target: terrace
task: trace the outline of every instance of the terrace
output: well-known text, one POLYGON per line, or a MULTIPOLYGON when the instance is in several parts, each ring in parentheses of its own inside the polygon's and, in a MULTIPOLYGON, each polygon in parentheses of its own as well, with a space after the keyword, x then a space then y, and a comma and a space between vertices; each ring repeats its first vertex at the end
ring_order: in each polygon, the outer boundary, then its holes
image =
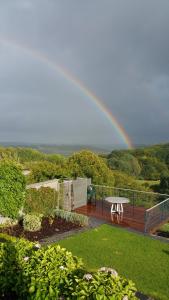
POLYGON ((126 227, 140 231, 150 233, 154 231, 162 224, 169 220, 169 195, 163 194, 127 189, 110 187, 106 186, 92 185, 94 191, 93 195, 88 195, 88 203, 79 207, 75 209, 76 212, 81 214, 106 220, 106 222, 116 224, 121 226, 126 227), (111 196, 116 197, 124 197, 129 199, 129 203, 123 204, 124 213, 111 213, 111 204, 104 199, 111 196))

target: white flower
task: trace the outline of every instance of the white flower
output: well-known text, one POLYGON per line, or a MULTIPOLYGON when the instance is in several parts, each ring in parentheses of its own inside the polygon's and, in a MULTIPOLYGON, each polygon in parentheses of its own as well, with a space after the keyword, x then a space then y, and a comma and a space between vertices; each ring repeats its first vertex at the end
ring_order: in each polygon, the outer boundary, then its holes
POLYGON ((34 248, 39 249, 41 248, 41 245, 38 243, 37 242, 34 246, 34 248))
POLYGON ((99 272, 102 272, 111 273, 112 276, 113 274, 116 278, 118 275, 117 271, 111 268, 103 267, 102 266, 99 270, 99 272))
POLYGON ((25 260, 23 261, 28 261, 29 259, 29 257, 27 256, 23 258, 25 260))
MULTIPOLYGON (((108 272, 115 276, 116 278, 118 275, 117 271, 111 268, 108 268, 107 271, 108 272)), ((123 299, 126 300, 128 299, 123 299)))
POLYGON ((106 272, 107 270, 107 268, 106 267, 102 267, 98 270, 101 272, 106 272))
POLYGON ((128 300, 128 296, 126 296, 128 295, 124 296, 122 300, 128 300))
POLYGON ((63 266, 58 267, 62 270, 64 270, 66 268, 63 266))
POLYGON ((88 281, 92 279, 94 277, 92 275, 88 273, 89 274, 86 274, 82 277, 87 280, 88 280, 88 281))

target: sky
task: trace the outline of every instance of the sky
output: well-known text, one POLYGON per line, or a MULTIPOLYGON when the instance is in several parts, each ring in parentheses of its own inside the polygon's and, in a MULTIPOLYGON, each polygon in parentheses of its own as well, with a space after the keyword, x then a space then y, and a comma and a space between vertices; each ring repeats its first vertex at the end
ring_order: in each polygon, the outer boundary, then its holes
POLYGON ((101 102, 114 117, 127 134, 133 144, 151 144, 169 142, 169 0, 43 0, 0 0, 0 142, 48 143, 55 144, 78 144, 119 145, 127 147, 124 139, 115 126, 84 91, 79 88, 78 84, 71 81, 68 77, 74 76, 99 98, 101 102), (55 67, 57 64, 70 74, 67 78, 55 67), (48 58, 49 63, 41 57, 48 58))

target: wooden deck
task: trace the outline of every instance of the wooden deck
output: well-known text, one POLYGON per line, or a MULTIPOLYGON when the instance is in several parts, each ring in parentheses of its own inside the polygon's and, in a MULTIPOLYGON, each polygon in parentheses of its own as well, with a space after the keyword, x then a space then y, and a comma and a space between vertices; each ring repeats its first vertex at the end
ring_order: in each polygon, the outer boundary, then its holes
POLYGON ((144 232, 144 218, 145 208, 141 207, 134 207, 128 204, 124 204, 123 206, 124 210, 124 213, 120 215, 116 214, 116 213, 111 215, 110 211, 111 205, 111 204, 105 201, 97 200, 96 203, 86 205, 75 209, 76 212, 82 214, 106 220, 108 222, 120 225, 121 226, 131 228, 139 231, 144 232))

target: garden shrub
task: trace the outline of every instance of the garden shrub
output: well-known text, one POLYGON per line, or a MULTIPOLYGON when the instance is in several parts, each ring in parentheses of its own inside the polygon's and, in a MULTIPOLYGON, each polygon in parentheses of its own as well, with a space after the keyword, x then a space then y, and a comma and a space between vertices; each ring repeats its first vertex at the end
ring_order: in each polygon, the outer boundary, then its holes
POLYGON ((17 296, 17 299, 57 299, 63 293, 66 280, 70 275, 77 274, 81 271, 82 264, 81 260, 75 257, 69 252, 59 246, 52 246, 44 247, 40 249, 38 244, 31 243, 23 239, 18 239, 12 238, 0 244, 0 285, 1 297, 9 294, 10 293, 17 296))
POLYGON ((4 216, 13 218, 17 218, 19 214, 19 212, 22 208, 24 204, 25 194, 25 179, 24 175, 23 175, 20 167, 16 162, 3 160, 1 161, 0 162, 0 214, 4 216))
POLYGON ((86 274, 81 278, 75 276, 69 282, 69 287, 65 286, 65 291, 66 299, 70 299, 101 300, 128 300, 128 299, 133 300, 137 299, 136 295, 135 297, 136 289, 134 283, 130 280, 125 279, 119 276, 117 272, 110 268, 106 268, 104 267, 92 274, 86 274))
POLYGON ((45 216, 51 213, 58 205, 58 192, 55 190, 51 188, 47 187, 42 187, 39 189, 34 189, 32 188, 27 190, 26 196, 25 205, 24 209, 25 213, 39 213, 45 215, 45 216))
POLYGON ((55 212, 55 216, 59 217, 69 222, 76 223, 80 225, 81 226, 87 226, 88 224, 88 217, 84 215, 75 213, 73 212, 71 212, 59 209, 56 209, 55 212))
POLYGON ((121 300, 125 299, 132 300, 136 299, 135 294, 136 289, 134 285, 131 281, 124 279, 118 275, 116 271, 108 268, 102 268, 97 272, 90 274, 86 274, 84 267, 80 259, 74 256, 65 249, 57 245, 40 248, 40 245, 27 241, 23 239, 9 238, 2 234, 3 241, 0 245, 0 284, 1 298, 8 296, 15 296, 19 300, 23 299, 36 300, 46 299, 50 300, 55 299, 101 299, 109 300, 117 299, 121 300))
POLYGON ((23 220, 23 224, 24 230, 29 231, 39 231, 41 229, 42 217, 44 215, 40 214, 39 215, 31 214, 26 214, 25 216, 24 214, 23 220))

